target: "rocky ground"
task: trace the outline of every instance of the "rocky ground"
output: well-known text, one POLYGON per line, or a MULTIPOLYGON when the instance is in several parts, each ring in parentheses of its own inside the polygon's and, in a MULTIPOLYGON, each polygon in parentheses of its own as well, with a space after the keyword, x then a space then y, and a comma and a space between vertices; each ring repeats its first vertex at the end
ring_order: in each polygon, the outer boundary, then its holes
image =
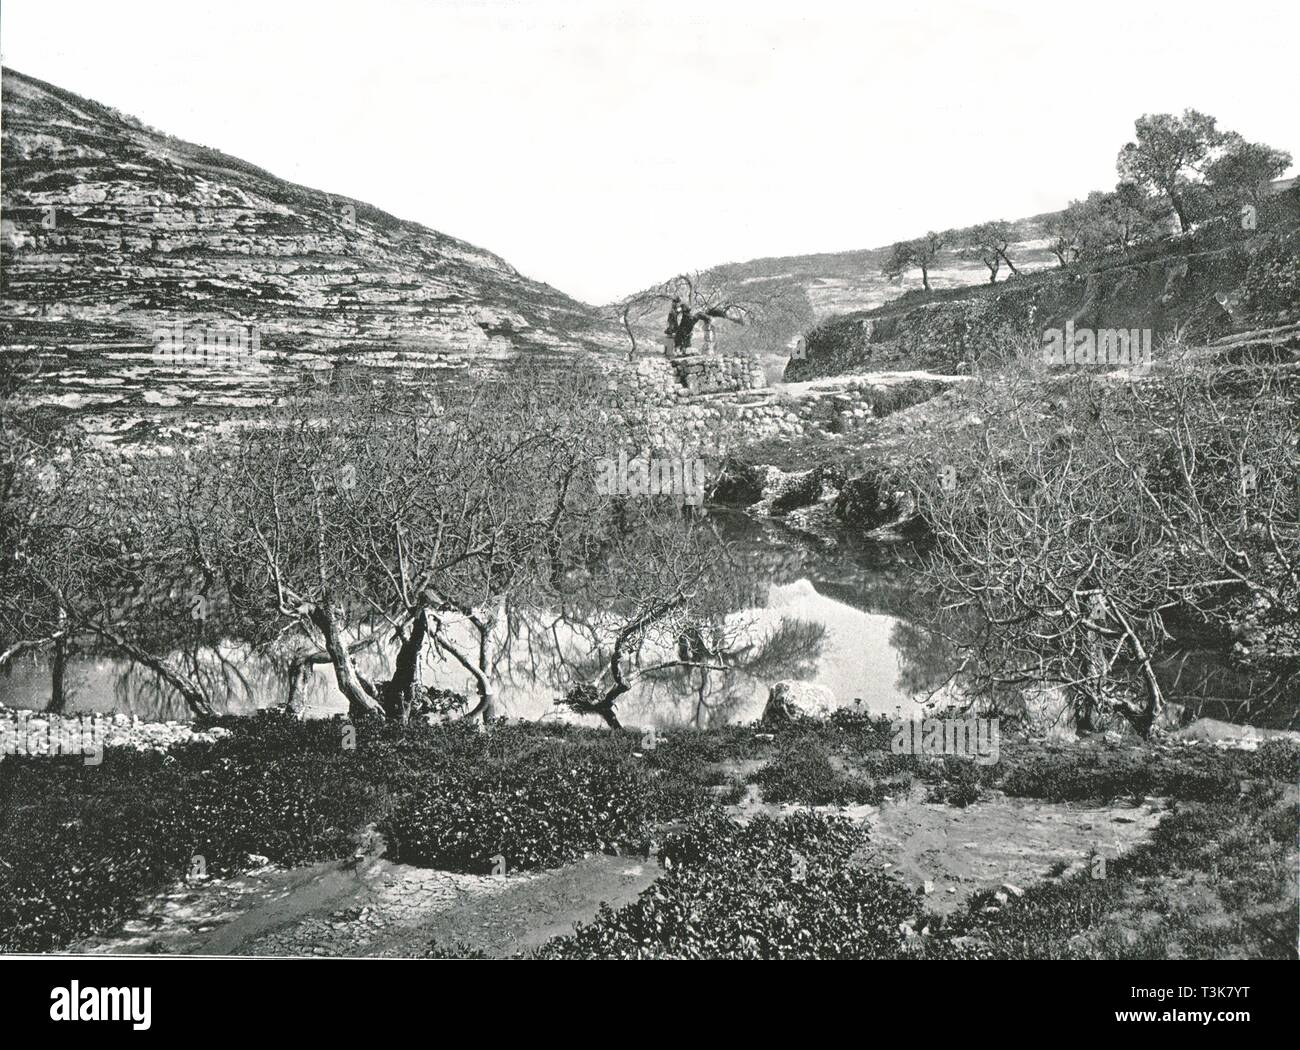
POLYGON ((165 750, 175 743, 211 741, 228 734, 228 730, 217 727, 201 730, 188 723, 176 721, 148 722, 124 714, 102 715, 63 715, 7 708, 0 703, 0 761, 6 755, 80 755, 88 757, 108 746, 123 746, 146 750, 165 750))

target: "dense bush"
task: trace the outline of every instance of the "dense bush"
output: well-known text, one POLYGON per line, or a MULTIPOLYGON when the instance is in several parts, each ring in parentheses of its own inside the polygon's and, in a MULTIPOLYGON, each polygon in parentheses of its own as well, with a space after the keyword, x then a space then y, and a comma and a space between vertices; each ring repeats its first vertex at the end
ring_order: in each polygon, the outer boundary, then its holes
POLYGON ((642 847, 647 839, 651 813, 647 775, 607 754, 574 752, 570 748, 551 746, 514 761, 440 770, 411 795, 400 801, 381 825, 392 859, 455 871, 489 873, 495 856, 503 857, 508 870, 540 868, 562 864, 591 851, 612 853, 642 847))
POLYGON ((1281 238, 1271 241, 1252 261, 1244 283, 1244 303, 1251 314, 1261 319, 1267 319, 1273 315, 1292 313, 1300 309, 1300 254, 1297 249, 1300 238, 1293 235, 1289 241, 1281 238))
POLYGON ((836 769, 823 746, 814 736, 802 736, 783 743, 776 757, 752 776, 751 781, 760 785, 764 801, 774 803, 801 803, 811 805, 844 804, 879 802, 882 793, 875 784, 844 773, 836 769))
POLYGON ((1300 781, 1300 745, 1294 741, 1283 738, 1267 741, 1260 746, 1255 753, 1255 769, 1259 776, 1296 783, 1300 781))
MULTIPOLYGON (((1276 900, 1284 866, 1270 859, 1294 843, 1294 809, 1278 805, 1284 784, 1295 782, 1300 749, 1290 741, 1273 741, 1252 752, 1199 748, 1045 750, 1007 740, 998 766, 891 754, 889 721, 843 710, 824 722, 801 722, 768 734, 750 726, 662 735, 654 749, 644 749, 640 734, 552 724, 398 726, 385 722, 299 721, 278 715, 219 720, 232 734, 213 743, 180 745, 163 754, 110 747, 99 767, 51 759, 7 758, 0 766, 0 951, 48 951, 115 927, 145 899, 176 883, 199 855, 211 876, 243 870, 254 853, 286 866, 350 856, 362 829, 376 823, 390 838, 390 857, 462 871, 486 872, 499 854, 510 871, 562 863, 589 851, 642 852, 668 822, 689 821, 687 833, 669 839, 660 856, 670 867, 642 900, 545 949, 549 955, 755 957, 917 954, 916 936, 896 929, 917 907, 914 895, 898 884, 859 868, 854 856, 866 838, 853 824, 804 813, 784 821, 758 820, 747 827, 723 818, 716 802, 738 795, 737 763, 768 761, 755 777, 768 800, 823 804, 877 799, 921 777, 936 796, 957 803, 986 787, 1058 801, 1168 797, 1181 801, 1149 849, 1139 849, 1111 868, 1114 881, 1183 869, 1215 871, 1219 894, 1249 903, 1276 900)), ((1102 885, 1072 884, 1036 887, 1001 916, 980 911, 949 925, 936 921, 929 942, 936 954, 1060 955, 1076 951, 1068 938, 1099 924, 1118 899, 1102 885)))
POLYGON ((1046 754, 1023 757, 1011 763, 996 785, 1007 794, 1056 802, 1108 800, 1117 799, 1134 801, 1157 796, 1189 801, 1210 802, 1237 795, 1242 781, 1255 777, 1276 775, 1275 756, 1284 753, 1280 750, 1266 752, 1261 748, 1259 752, 1222 751, 1215 749, 1183 749, 1180 753, 1157 755, 1137 748, 1112 754, 1092 752, 1046 754))
POLYGON ((543 958, 972 958, 1219 957, 1227 950, 1294 959, 1294 835, 1297 813, 1274 786, 1232 800, 1184 805, 1158 825, 1151 841, 1110 862, 1104 878, 1094 878, 1090 868, 1064 880, 1043 882, 1016 896, 988 891, 975 894, 964 910, 945 916, 922 912, 923 900, 889 877, 862 869, 856 861, 867 834, 852 822, 802 812, 781 820, 759 818, 747 826, 715 816, 702 819, 668 842, 661 855, 669 870, 637 902, 617 911, 604 908, 596 920, 534 953, 543 958), (1223 923, 1180 905, 1177 897, 1193 876, 1229 915, 1255 916, 1223 923), (1278 900, 1293 902, 1278 911, 1278 900))
POLYGON ((110 749, 98 771, 35 760, 5 761, 0 848, 0 945, 4 950, 48 950, 74 938, 105 930, 127 915, 139 899, 157 892, 189 870, 192 858, 201 857, 208 874, 221 875, 245 867, 248 854, 260 854, 287 866, 340 856, 349 851, 353 832, 375 808, 376 795, 367 782, 345 772, 348 759, 332 761, 311 753, 284 754, 274 766, 220 759, 209 767, 187 769, 179 760, 110 749))
POLYGON ((947 758, 942 762, 943 776, 931 784, 928 795, 929 801, 949 804, 963 808, 982 798, 981 779, 981 767, 968 759, 959 759, 947 758))
POLYGON ((777 821, 762 816, 746 825, 715 815, 694 821, 685 832, 669 840, 660 855, 669 870, 634 903, 616 911, 603 907, 597 919, 535 953, 541 958, 733 958, 756 959, 801 958, 888 958, 899 954, 899 925, 917 911, 917 898, 895 880, 851 863, 854 853, 866 846, 867 833, 853 821, 801 813, 777 821))

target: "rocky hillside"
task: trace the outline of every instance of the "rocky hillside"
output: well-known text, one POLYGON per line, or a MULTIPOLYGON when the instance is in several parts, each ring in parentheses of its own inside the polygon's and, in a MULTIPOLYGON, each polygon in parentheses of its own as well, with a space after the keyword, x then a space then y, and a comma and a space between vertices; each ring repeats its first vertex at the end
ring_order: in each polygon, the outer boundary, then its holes
MULTIPOLYGON (((1008 253, 1020 274, 1014 277, 1004 266, 997 286, 988 285, 988 270, 981 262, 960 258, 956 248, 945 248, 929 271, 930 292, 924 292, 919 268, 892 282, 880 272, 892 246, 834 253, 764 258, 720 265, 708 271, 710 286, 725 289, 728 298, 757 302, 779 300, 781 305, 761 329, 718 325, 718 347, 723 354, 753 353, 764 364, 769 381, 799 381, 849 372, 950 367, 966 357, 962 343, 982 340, 982 317, 958 317, 941 335, 951 354, 926 354, 907 344, 868 354, 865 344, 894 341, 895 318, 937 305, 940 312, 965 311, 971 302, 977 314, 986 313, 986 300, 1022 297, 1027 287, 1053 286, 1066 279, 1074 287, 1063 295, 1051 290, 1039 318, 1054 316, 1084 324, 1075 313, 1094 317, 1092 324, 1105 328, 1101 315, 1110 311, 1109 282, 1118 286, 1119 318, 1107 324, 1149 326, 1166 331, 1198 311, 1211 321, 1215 312, 1203 302, 1206 295, 1236 293, 1251 255, 1266 239, 1225 238, 1214 222, 1191 239, 1170 238, 1131 260, 1102 260, 1061 269, 1044 230, 1057 211, 1014 220, 1008 253), (807 360, 791 360, 799 337, 810 334, 807 360), (837 352, 845 344, 859 348, 849 355, 837 352)), ((1300 210, 1300 179, 1274 181, 1259 228, 1294 228, 1300 210)), ((637 328, 638 338, 657 343, 662 325, 656 315, 637 328)))
MULTIPOLYGON (((759 259, 719 266, 716 271, 728 284, 757 289, 792 283, 803 289, 815 319, 879 306, 910 289, 922 287, 920 270, 911 271, 899 281, 890 281, 880 273, 891 246, 861 250, 759 259)), ((1030 272, 1056 263, 1041 233, 1041 224, 1049 215, 1038 215, 1013 222, 1015 238, 1007 251, 1019 269, 1030 272)), ((941 289, 985 283, 989 272, 980 262, 960 259, 954 250, 945 249, 929 275, 931 288, 941 289)))
POLYGON ((1044 331, 1072 324, 1078 329, 1151 329, 1155 344, 1177 331, 1192 342, 1207 342, 1239 333, 1294 324, 1299 317, 1300 190, 1286 183, 1268 203, 1268 225, 1250 236, 1222 225, 1209 226, 1190 236, 1154 243, 1130 258, 1117 257, 1042 270, 996 284, 910 292, 884 305, 828 319, 808 330, 804 358, 790 360, 783 373, 788 382, 888 369, 925 369, 945 373, 961 372, 1005 339, 1039 341, 1044 331))
POLYGON ((256 407, 276 390, 313 374, 335 374, 338 365, 404 371, 418 381, 448 370, 486 367, 526 355, 548 357, 621 348, 617 331, 595 310, 525 277, 492 253, 352 199, 288 183, 244 161, 162 134, 114 110, 6 68, 3 73, 2 271, 0 333, 6 346, 35 350, 43 365, 36 396, 116 429, 150 425, 170 414, 187 417, 256 407), (180 325, 183 332, 226 329, 257 337, 258 353, 158 355, 152 333, 180 325))
MULTIPOLYGON (((727 289, 732 297, 762 302, 775 296, 803 298, 803 309, 781 308, 762 331, 719 324, 718 345, 723 353, 755 353, 766 367, 770 379, 779 379, 795 342, 803 332, 828 318, 879 307, 908 291, 923 287, 919 269, 909 272, 899 282, 886 279, 881 272, 890 246, 842 252, 765 258, 716 266, 710 272, 714 284, 727 289)), ((1022 219, 1012 223, 1015 239, 1007 250, 1019 270, 1028 273, 1057 264, 1040 229, 1046 214, 1022 219)), ((937 263, 929 272, 930 286, 936 290, 960 288, 988 283, 988 271, 981 262, 960 259, 952 249, 942 250, 937 263)), ((655 342, 662 325, 644 325, 637 336, 655 342)))

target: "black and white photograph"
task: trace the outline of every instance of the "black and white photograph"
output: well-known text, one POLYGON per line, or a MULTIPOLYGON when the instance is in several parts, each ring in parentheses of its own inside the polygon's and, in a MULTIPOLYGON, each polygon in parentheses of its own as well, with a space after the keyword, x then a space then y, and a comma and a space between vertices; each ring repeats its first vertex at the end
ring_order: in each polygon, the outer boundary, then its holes
MULTIPOLYGON (((1300 9, 1291 3, 627 0, 4 0, 0 20, 0 954, 46 982, 24 1009, 66 1031, 162 1031, 168 969, 212 959, 211 981, 250 982, 244 959, 316 980, 425 981, 433 961, 774 960, 1098 962, 1070 980, 1116 979, 1080 1024, 1250 1026, 1262 1013, 1254 963, 1298 959, 1300 772, 1300 9)), ((890 966, 900 1007, 935 977, 890 966)))

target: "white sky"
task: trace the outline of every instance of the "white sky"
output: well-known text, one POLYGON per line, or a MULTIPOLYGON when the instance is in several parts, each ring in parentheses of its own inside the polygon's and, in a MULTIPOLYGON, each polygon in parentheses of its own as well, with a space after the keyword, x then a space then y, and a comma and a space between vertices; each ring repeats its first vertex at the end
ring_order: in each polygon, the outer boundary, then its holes
POLYGON ((152 126, 248 160, 292 181, 357 198, 497 252, 525 273, 590 302, 609 301, 681 270, 762 256, 874 247, 936 228, 1032 214, 1115 183, 1114 158, 1141 112, 1200 108, 1247 136, 1300 155, 1295 46, 1300 37, 1300 3, 1272 2, 976 0, 875 5, 866 0, 695 0, 369 0, 362 4, 329 0, 4 0, 0 18, 2 63, 137 116, 152 126))

